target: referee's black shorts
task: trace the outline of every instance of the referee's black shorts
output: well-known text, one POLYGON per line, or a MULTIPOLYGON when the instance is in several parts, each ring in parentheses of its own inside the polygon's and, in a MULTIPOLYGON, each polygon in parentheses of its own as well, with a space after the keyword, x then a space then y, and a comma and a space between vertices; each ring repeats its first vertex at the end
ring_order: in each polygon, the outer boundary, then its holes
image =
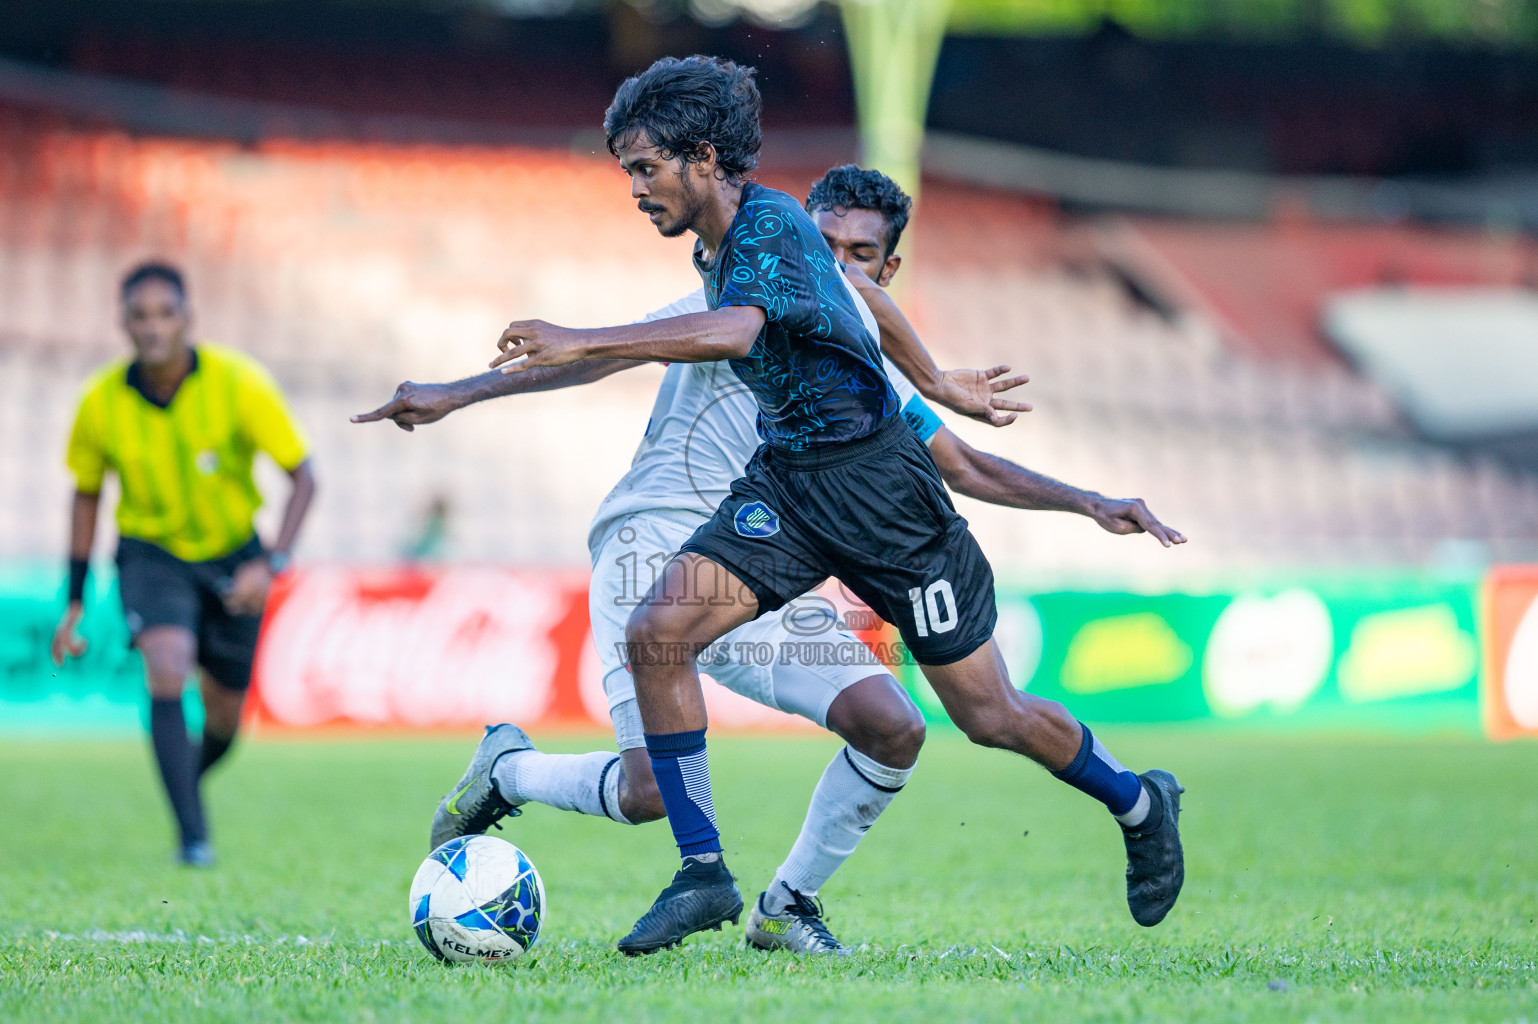
POLYGON ((166 625, 180 626, 192 632, 197 639, 197 661, 218 683, 241 692, 249 687, 261 616, 233 614, 225 608, 223 597, 240 565, 264 554, 259 540, 254 536, 234 552, 210 561, 187 562, 152 543, 124 536, 118 543, 117 560, 120 593, 131 636, 136 639, 147 628, 166 625))
POLYGON ((893 416, 876 433, 856 441, 801 453, 762 445, 713 517, 682 546, 682 551, 700 554, 726 567, 755 593, 759 615, 776 610, 831 576, 840 580, 874 611, 896 626, 916 662, 940 666, 963 659, 991 638, 997 618, 992 569, 953 505, 927 447, 900 416, 893 416))

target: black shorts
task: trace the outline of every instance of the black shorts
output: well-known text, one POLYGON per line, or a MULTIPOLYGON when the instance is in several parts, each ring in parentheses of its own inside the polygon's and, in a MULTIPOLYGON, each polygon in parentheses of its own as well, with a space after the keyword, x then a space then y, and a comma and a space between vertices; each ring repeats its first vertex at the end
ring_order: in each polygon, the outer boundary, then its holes
POLYGON ((221 685, 242 691, 249 687, 261 617, 228 612, 222 599, 238 566, 263 554, 260 542, 254 536, 237 550, 221 558, 200 562, 183 561, 157 545, 124 536, 119 542, 117 560, 120 593, 131 636, 136 637, 145 629, 169 624, 191 630, 197 641, 197 662, 221 685))
POLYGON ((943 665, 963 659, 991 638, 997 618, 992 569, 953 505, 927 447, 901 417, 893 417, 872 436, 826 449, 795 453, 762 445, 713 517, 693 534, 680 550, 704 555, 726 567, 756 594, 760 615, 776 610, 832 575, 878 614, 898 627, 904 642, 919 664, 943 665))

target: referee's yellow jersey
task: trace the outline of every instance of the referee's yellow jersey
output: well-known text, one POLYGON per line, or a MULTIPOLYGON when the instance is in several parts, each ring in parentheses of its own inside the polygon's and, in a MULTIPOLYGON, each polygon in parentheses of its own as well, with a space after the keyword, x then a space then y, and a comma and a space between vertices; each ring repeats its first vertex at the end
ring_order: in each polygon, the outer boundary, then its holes
POLYGON ((251 471, 256 450, 266 451, 284 470, 292 471, 308 457, 308 443, 270 374, 249 356, 220 346, 200 343, 193 351, 193 367, 168 405, 161 407, 142 390, 136 366, 125 358, 98 370, 84 388, 67 448, 67 464, 81 493, 99 493, 107 469, 117 473, 122 491, 116 518, 120 534, 152 543, 187 561, 205 561, 231 553, 253 536, 253 515, 262 502, 251 471))

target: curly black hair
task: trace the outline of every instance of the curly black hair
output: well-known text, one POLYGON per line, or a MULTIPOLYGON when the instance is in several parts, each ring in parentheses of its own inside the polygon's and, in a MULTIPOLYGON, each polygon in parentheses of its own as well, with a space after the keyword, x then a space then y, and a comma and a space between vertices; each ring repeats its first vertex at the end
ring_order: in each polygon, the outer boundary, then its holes
POLYGON ((162 282, 175 290, 180 298, 185 302, 187 291, 183 276, 179 269, 167 263, 161 262, 146 262, 135 267, 126 274, 120 286, 120 298, 126 301, 130 293, 141 284, 153 280, 162 282))
POLYGON ((831 210, 870 210, 878 212, 883 218, 885 230, 885 255, 890 256, 895 250, 901 235, 908 223, 913 201, 895 181, 875 169, 863 169, 854 164, 846 164, 830 170, 813 184, 806 200, 806 211, 831 210))
POLYGON ((757 71, 726 59, 697 55, 685 58, 664 57, 620 85, 604 117, 608 149, 615 155, 642 133, 661 150, 664 158, 682 157, 687 163, 699 160, 698 146, 708 142, 715 150, 719 172, 728 183, 739 184, 757 165, 761 139, 760 121, 761 99, 754 77, 757 71))

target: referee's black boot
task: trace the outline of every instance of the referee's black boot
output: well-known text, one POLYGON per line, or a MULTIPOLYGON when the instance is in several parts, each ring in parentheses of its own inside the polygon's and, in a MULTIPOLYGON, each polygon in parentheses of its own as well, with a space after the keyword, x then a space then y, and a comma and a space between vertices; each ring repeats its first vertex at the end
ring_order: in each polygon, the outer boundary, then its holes
POLYGON ((1161 922, 1178 899, 1184 880, 1183 851, 1179 834, 1180 795, 1185 790, 1170 772, 1155 769, 1138 776, 1151 800, 1148 817, 1137 826, 1122 826, 1128 861, 1126 872, 1127 897, 1129 908, 1135 921, 1142 926, 1151 927, 1161 922))
POLYGON ((619 951, 630 956, 647 954, 676 946, 688 935, 708 929, 719 930, 726 920, 737 925, 744 903, 734 878, 719 855, 709 862, 693 857, 685 858, 683 865, 647 912, 618 944, 619 951))
POLYGON ((187 867, 203 869, 212 868, 215 862, 214 852, 210 844, 204 840, 194 840, 182 844, 178 853, 178 860, 180 864, 187 867))

